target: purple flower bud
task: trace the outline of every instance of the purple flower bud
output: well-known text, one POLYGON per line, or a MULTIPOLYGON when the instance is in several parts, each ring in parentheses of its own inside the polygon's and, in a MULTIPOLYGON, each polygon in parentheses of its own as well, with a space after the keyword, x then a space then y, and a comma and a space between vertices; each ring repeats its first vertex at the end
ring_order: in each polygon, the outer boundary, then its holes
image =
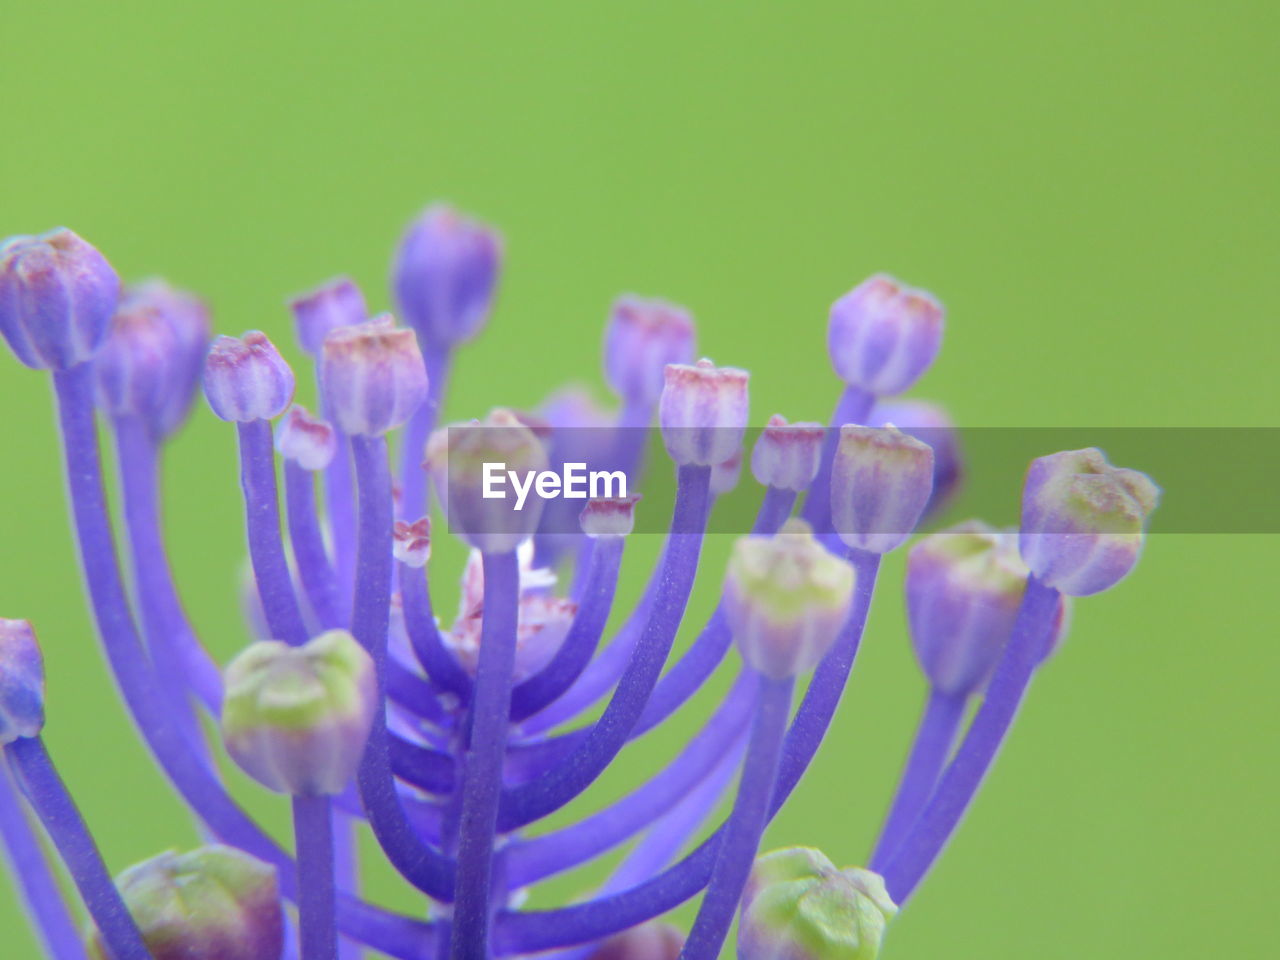
POLYGON ((250 331, 241 338, 222 336, 215 338, 204 362, 204 388, 207 400, 216 416, 226 421, 245 422, 275 418, 288 407, 294 393, 295 383, 293 372, 266 335, 259 331, 250 331))
POLYGON ((970 521, 921 539, 909 552, 905 584, 908 619, 916 655, 931 685, 944 693, 966 695, 981 692, 1012 632, 1029 573, 1017 551, 1016 534, 1001 532, 978 521, 970 521))
POLYGON ((613 306, 606 332, 604 364, 606 380, 618 395, 648 407, 659 399, 664 387, 664 371, 668 364, 691 364, 695 355, 695 330, 691 315, 682 307, 659 300, 625 296, 618 299, 613 306))
POLYGON ((325 421, 312 415, 302 406, 296 404, 290 407, 275 429, 275 447, 282 457, 295 462, 305 470, 318 471, 325 469, 333 459, 337 448, 337 440, 332 426, 325 421))
POLYGON ((673 926, 655 920, 617 934, 590 953, 587 960, 678 960, 685 941, 684 935, 673 926))
POLYGON ((384 314, 365 323, 332 331, 324 340, 320 370, 322 387, 328 407, 341 430, 350 435, 379 436, 404 424, 427 397, 427 376, 423 358, 413 331, 395 327, 392 315, 384 314))
POLYGON ((393 552, 396 560, 414 568, 424 568, 429 559, 431 551, 431 517, 425 516, 414 522, 396 521, 393 530, 393 552))
POLYGON ((745 537, 736 541, 727 570, 724 592, 724 608, 735 641, 746 663, 766 676, 780 679, 808 671, 822 659, 848 618, 855 579, 853 565, 822 548, 804 521, 792 518, 775 537, 745 537))
POLYGON ((748 372, 739 369, 715 366, 710 360, 703 359, 694 364, 669 364, 665 369, 665 383, 659 403, 659 419, 666 450, 677 464, 711 466, 726 462, 739 452, 748 416, 748 372))
POLYGON ((626 497, 591 499, 580 513, 581 530, 589 537, 617 537, 630 535, 634 528, 635 504, 641 499, 640 495, 630 495, 626 497))
POLYGON ((875 409, 875 426, 882 426, 892 423, 904 432, 928 444, 934 452, 933 488, 924 516, 935 515, 945 508, 955 496, 963 482, 963 464, 958 433, 951 418, 941 406, 927 401, 911 399, 904 399, 894 402, 878 404, 875 409))
POLYGON ((757 859, 743 894, 738 933, 738 960, 876 960, 889 921, 897 914, 897 907, 888 896, 883 879, 874 872, 859 868, 837 869, 825 855, 813 848, 790 848, 766 853, 757 859))
POLYGON ((447 346, 468 340, 477 334, 486 322, 491 309, 502 257, 501 239, 495 231, 444 206, 434 206, 427 209, 408 229, 402 239, 395 263, 393 286, 404 317, 423 340, 424 346, 447 346))
POLYGON ((710 477, 710 492, 714 495, 718 496, 730 493, 735 489, 740 477, 742 465, 742 452, 739 448, 729 460, 713 465, 710 477))
POLYGON ((828 335, 828 350, 837 375, 848 384, 879 396, 898 394, 909 388, 932 363, 940 347, 944 315, 942 306, 928 293, 907 287, 889 276, 881 274, 873 276, 836 301, 831 308, 828 335))
POLYGON ((378 700, 374 663, 369 655, 347 631, 331 629, 297 648, 275 640, 255 642, 232 661, 225 671, 226 692, 222 709, 222 735, 229 754, 245 772, 271 790, 297 795, 340 794, 355 772, 371 729, 378 700))
POLYGON ((456 424, 436 431, 428 441, 424 466, 431 472, 434 486, 443 503, 451 530, 482 552, 509 552, 536 532, 545 500, 531 484, 536 475, 548 469, 548 457, 541 441, 519 416, 506 409, 495 409, 484 421, 456 424))
POLYGON ((890 425, 884 428, 845 425, 840 428, 840 436, 832 468, 831 487, 832 522, 836 532, 847 546, 877 553, 886 553, 898 547, 910 537, 930 496, 933 471, 933 455, 929 446, 890 425))
MULTIPOLYGON (((142 934, 152 960, 279 960, 283 950, 283 912, 274 868, 233 847, 214 844, 181 855, 171 851, 131 867, 120 874, 115 883, 142 934)), ((92 943, 93 954, 100 960, 107 960, 106 949, 95 931, 92 943)))
POLYGON ((113 268, 97 250, 70 230, 61 227, 40 236, 14 236, 0 244, 0 332, 20 362, 33 369, 66 369, 91 358, 102 343, 119 296, 119 280, 113 268))
POLYGON ((781 414, 774 414, 761 431, 752 452, 751 463, 753 474, 758 482, 764 485, 798 492, 807 488, 815 478, 819 468, 825 429, 821 424, 809 422, 790 424, 781 414))
POLYGON ((31 625, 27 620, 0 619, 0 745, 8 744, 19 738, 39 736, 44 724, 44 705, 45 689, 43 657, 31 625))
POLYGON ((99 405, 111 416, 141 416, 156 437, 165 437, 179 427, 190 409, 209 344, 210 326, 207 306, 195 296, 175 289, 162 281, 151 281, 128 289, 111 322, 107 338, 94 360, 99 405))
POLYGON ((294 316, 298 340, 306 352, 312 355, 319 354, 326 336, 335 329, 361 324, 368 319, 368 311, 364 297, 358 286, 347 277, 339 277, 290 301, 289 306, 294 316))
POLYGON ((1023 492, 1020 547, 1023 560, 1040 581, 1069 595, 1084 596, 1106 590, 1124 578, 1135 565, 1143 545, 1145 522, 1158 503, 1160 491, 1147 475, 1135 470, 1112 467, 1099 449, 1091 448, 1054 454, 1031 461, 1023 492))

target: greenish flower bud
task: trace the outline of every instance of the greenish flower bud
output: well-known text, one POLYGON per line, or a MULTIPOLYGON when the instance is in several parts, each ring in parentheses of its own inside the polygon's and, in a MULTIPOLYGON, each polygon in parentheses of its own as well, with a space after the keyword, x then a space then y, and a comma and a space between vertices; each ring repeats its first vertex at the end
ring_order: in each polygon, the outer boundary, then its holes
POLYGON ((769 852, 757 859, 744 892, 739 923, 738 960, 876 960, 887 925, 897 911, 879 874, 859 868, 838 869, 817 849, 798 847, 769 852))
MULTIPOLYGON (((230 846, 208 845, 182 855, 171 851, 126 869, 115 882, 141 932, 153 960, 279 960, 283 951, 283 916, 275 869, 230 846)), ((89 944, 95 960, 111 960, 95 931, 89 944)))
POLYGON ((347 631, 331 630, 296 648, 278 641, 260 641, 248 647, 225 670, 226 691, 222 713, 222 735, 229 754, 252 777, 272 790, 295 795, 336 794, 342 791, 356 771, 372 725, 378 699, 375 666, 369 655, 347 631))

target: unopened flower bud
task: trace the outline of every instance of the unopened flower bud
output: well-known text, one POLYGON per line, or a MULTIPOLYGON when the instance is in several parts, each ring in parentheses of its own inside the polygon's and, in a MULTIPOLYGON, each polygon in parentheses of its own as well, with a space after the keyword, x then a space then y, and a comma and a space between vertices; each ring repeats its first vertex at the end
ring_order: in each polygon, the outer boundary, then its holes
POLYGON ((207 399, 215 415, 226 421, 245 422, 276 417, 288 407, 295 389, 295 378, 291 369, 266 335, 259 331, 250 331, 241 338, 222 336, 215 338, 204 362, 204 388, 207 399))
POLYGON ((959 433, 947 412, 939 405, 924 400, 904 399, 877 405, 875 409, 875 426, 894 424, 904 432, 928 444, 934 452, 933 488, 924 513, 926 517, 935 516, 949 504, 959 490, 964 478, 963 462, 960 448, 959 433))
POLYGON ((737 541, 732 552, 725 581, 724 608, 735 641, 746 663, 766 676, 778 679, 799 674, 816 666, 834 642, 848 618, 855 579, 852 564, 822 548, 805 522, 792 518, 775 537, 745 537, 737 541))
POLYGON ((710 492, 714 495, 718 496, 730 493, 735 489, 740 477, 742 465, 742 452, 740 448, 728 461, 713 465, 710 477, 710 492))
POLYGON ((0 332, 20 362, 34 369, 66 369, 93 357, 104 339, 119 296, 119 280, 113 268, 97 250, 70 230, 59 228, 41 235, 12 237, 0 244, 0 332))
POLYGON ((1111 466, 1100 449, 1090 448, 1040 457, 1031 463, 1024 486, 1020 543, 1022 559, 1040 581, 1069 595, 1082 596, 1104 591, 1126 576, 1135 565, 1143 545, 1145 523, 1158 502, 1160 490, 1143 472, 1111 466))
POLYGON ((327 467, 336 453, 337 441, 333 428, 329 423, 312 415, 303 406, 294 404, 278 423, 275 432, 275 447, 284 459, 295 462, 306 471, 319 471, 327 467))
POLYGON ((365 298, 358 286, 347 277, 340 277, 292 300, 289 305, 294 317, 298 340, 305 351, 313 355, 319 355, 326 336, 335 329, 361 324, 369 318, 365 298))
POLYGON ((624 295, 614 303, 606 332, 604 355, 605 378, 617 395, 647 407, 657 401, 664 388, 664 370, 668 364, 689 364, 694 360, 695 330, 691 314, 682 307, 659 300, 624 295))
POLYGON ((588 955, 587 960, 678 960, 685 941, 684 935, 675 927, 655 920, 622 932, 610 938, 588 955))
POLYGON ((482 552, 500 553, 513 550, 537 530, 544 500, 533 484, 534 478, 548 469, 547 453, 535 433, 514 413, 505 409, 494 409, 485 420, 449 426, 436 431, 428 441, 424 466, 431 472, 435 489, 441 497, 451 530, 482 552))
POLYGON ((694 364, 670 364, 665 369, 665 383, 659 403, 659 417, 664 443, 669 454, 677 464, 711 466, 726 462, 739 452, 748 417, 748 372, 739 369, 715 366, 710 360, 703 359, 694 364))
POLYGON ((758 482, 767 486, 799 492, 807 488, 815 478, 819 468, 825 429, 821 424, 810 422, 789 423, 781 414, 774 414, 761 431, 752 452, 751 463, 753 474, 758 482))
POLYGON ((351 435, 380 436, 404 424, 427 397, 427 375, 422 355, 413 331, 406 328, 396 328, 390 314, 360 324, 331 331, 324 341, 320 368, 322 388, 330 411, 340 429, 351 435))
POLYGON ((835 302, 831 308, 828 335, 829 353, 837 375, 848 384, 879 396, 897 395, 910 387, 934 360, 941 343, 944 313, 940 304, 927 292, 912 289, 885 275, 875 275, 835 302))
POLYGON ((898 911, 888 895, 882 877, 864 868, 837 869, 825 855, 813 848, 790 848, 764 854, 756 860, 742 899, 738 938, 739 960, 876 960, 888 924, 898 911))
POLYGON ((579 515, 582 532, 589 537, 618 537, 630 535, 634 528, 635 503, 640 499, 640 495, 631 495, 624 497, 590 499, 579 515))
POLYGON ((889 425, 883 428, 845 425, 840 428, 840 436, 832 468, 831 483, 832 522, 836 532, 847 546, 876 553, 886 553, 898 547, 910 537, 929 499, 932 487, 933 455, 929 446, 889 425))
MULTIPOLYGON (((170 851, 126 869, 115 882, 138 927, 153 960, 280 960, 284 944, 283 914, 275 869, 234 847, 213 844, 182 855, 170 851)), ((100 960, 110 958, 96 931, 92 941, 93 954, 100 960)))
POLYGON ((31 625, 27 620, 0 619, 0 745, 8 744, 19 738, 39 736, 44 724, 45 683, 43 657, 31 625))
POLYGON ((396 560, 414 568, 424 568, 429 559, 431 552, 431 521, 429 516, 425 516, 412 523, 396 520, 393 530, 393 553, 396 560))
POLYGON ((501 239, 495 231, 444 206, 434 206, 427 209, 408 229, 402 239, 395 262, 393 286, 405 320, 421 337, 424 346, 447 346, 471 339, 481 330, 491 310, 502 256, 501 239))
POLYGON ((275 640, 255 642, 232 661, 225 671, 226 692, 222 712, 222 734, 229 754, 249 775, 272 790, 296 795, 339 794, 354 774, 370 732, 377 703, 375 667, 369 655, 347 631, 331 630, 296 648, 275 640))

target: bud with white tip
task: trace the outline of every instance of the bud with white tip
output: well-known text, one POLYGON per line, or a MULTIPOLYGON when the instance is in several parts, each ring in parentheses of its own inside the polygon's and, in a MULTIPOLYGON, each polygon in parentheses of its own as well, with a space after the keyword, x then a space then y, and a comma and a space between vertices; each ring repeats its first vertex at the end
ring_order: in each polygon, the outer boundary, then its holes
POLYGON ((590 500, 580 513, 580 521, 582 532, 589 537, 598 538, 627 536, 634 530, 635 506, 641 495, 630 495, 625 497, 611 498, 599 498, 590 500))
POLYGON ((731 460, 740 450, 748 416, 748 372, 739 369, 715 366, 708 358, 693 364, 670 364, 665 369, 665 383, 659 403, 659 420, 666 449, 676 463, 682 465, 714 466, 731 460))
POLYGON ((206 397, 215 415, 226 421, 243 422, 273 419, 287 408, 294 394, 295 380, 292 370, 266 335, 259 331, 250 331, 241 338, 220 336, 215 339, 205 359, 203 383, 206 397))
POLYGON ((31 625, 27 620, 0 619, 0 746, 18 739, 39 736, 44 724, 45 679, 43 657, 31 625))
POLYGON ((876 553, 886 553, 898 547, 910 537, 929 499, 932 488, 933 454, 929 446, 891 426, 877 428, 845 424, 841 429, 831 474, 831 508, 833 528, 847 546, 876 553))
POLYGON ((753 474, 758 482, 767 486, 798 492, 807 489, 816 476, 819 468, 825 429, 821 424, 812 422, 788 423, 785 417, 775 413, 761 431, 752 452, 751 463, 753 474))
POLYGON ((287 460, 295 462, 305 470, 314 472, 325 469, 334 457, 337 447, 336 437, 332 426, 325 421, 312 415, 302 406, 294 404, 275 428, 275 446, 280 455, 287 460))
POLYGON ((837 375, 849 385, 879 396, 895 395, 908 389, 933 362, 941 343, 944 314, 941 305, 928 293, 907 287, 891 277, 881 274, 872 277, 835 302, 831 308, 828 335, 829 354, 837 375))

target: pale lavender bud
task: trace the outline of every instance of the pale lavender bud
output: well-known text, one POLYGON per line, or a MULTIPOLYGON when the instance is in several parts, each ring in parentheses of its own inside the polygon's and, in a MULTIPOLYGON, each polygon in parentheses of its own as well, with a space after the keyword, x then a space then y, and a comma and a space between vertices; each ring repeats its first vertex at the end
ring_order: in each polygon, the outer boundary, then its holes
POLYGON ((664 371, 668 364, 690 364, 695 356, 695 327, 691 316, 685 308, 656 299, 646 299, 630 295, 621 297, 614 303, 606 332, 604 358, 606 380, 618 395, 641 405, 650 405, 659 399, 664 387, 664 371))
POLYGON ((406 328, 396 328, 391 314, 384 315, 356 326, 340 328, 328 334, 323 344, 320 370, 322 387, 327 405, 339 428, 349 435, 379 436, 404 424, 427 397, 427 375, 421 351, 413 331, 406 328))
POLYGON ((678 960, 686 938, 676 927, 656 921, 652 921, 616 934, 588 955, 587 960, 678 960))
POLYGON ((67 228, 59 228, 41 235, 12 237, 0 244, 0 332, 20 362, 34 369, 66 369, 92 358, 102 343, 119 296, 119 280, 113 268, 95 248, 67 228))
POLYGON ((297 647, 273 640, 256 642, 237 656, 225 670, 226 692, 222 709, 222 735, 229 754, 245 772, 271 790, 295 795, 340 794, 355 773, 371 729, 378 701, 375 669, 371 657, 346 630, 330 630, 297 647))
POLYGON ((676 464, 710 466, 726 462, 739 452, 748 417, 748 372, 739 369, 715 366, 710 360, 703 359, 694 364, 669 364, 665 369, 665 383, 659 403, 659 420, 666 449, 676 464))
POLYGON ((424 568, 429 559, 431 552, 431 517, 425 516, 412 523, 396 520, 393 530, 393 553, 396 560, 413 568, 424 568))
POLYGON ((250 331, 241 338, 222 336, 215 338, 204 362, 204 390, 211 409, 220 419, 238 422, 275 418, 288 407, 294 393, 295 383, 293 372, 266 335, 259 331, 250 331))
POLYGON ((740 448, 728 461, 713 465, 710 477, 710 492, 714 495, 719 496, 732 492, 736 487, 740 477, 742 466, 742 452, 740 448))
POLYGON ((487 321, 492 305, 502 257, 502 243, 496 231, 476 221, 465 218, 446 206, 432 206, 412 223, 402 238, 394 269, 393 286, 404 317, 422 339, 424 346, 446 346, 472 339, 487 321))
POLYGON ((634 528, 635 503, 639 501, 641 495, 631 495, 624 497, 590 499, 580 514, 581 531, 589 537, 618 537, 630 535, 634 528))
POLYGON ((368 311, 364 297, 358 286, 348 277, 339 277, 290 301, 289 306, 294 316, 298 340, 305 351, 313 355, 319 355, 326 336, 335 329, 361 324, 368 319, 368 311))
POLYGON ((892 423, 904 432, 928 444, 934 452, 934 466, 933 489, 925 513, 925 517, 935 515, 947 506, 962 485, 964 472, 958 432, 949 415, 940 405, 912 398, 876 405, 874 426, 882 426, 892 423))
MULTIPOLYGON (((152 960, 280 960, 284 941, 283 911, 274 868, 233 847, 214 844, 181 855, 171 851, 131 867, 117 877, 116 884, 145 941, 152 960)), ((109 956, 96 931, 91 944, 94 957, 104 960, 109 956)))
POLYGON ((751 463, 753 474, 758 482, 767 486, 799 492, 806 489, 816 477, 819 468, 825 429, 821 424, 810 422, 789 423, 781 414, 774 414, 761 431, 752 452, 751 463))
POLYGON ((909 388, 933 362, 941 343, 944 313, 940 304, 928 293, 907 287, 889 276, 879 274, 870 278, 836 301, 831 308, 828 335, 829 353, 837 375, 848 384, 879 396, 898 394, 909 388))
POLYGON ((275 432, 275 447, 284 459, 295 462, 306 471, 317 471, 325 469, 333 459, 337 448, 335 432, 329 423, 311 414, 302 406, 295 403, 278 423, 275 432))
POLYGON ((43 657, 31 625, 27 620, 0 619, 0 745, 8 744, 19 738, 39 736, 44 724, 45 683, 43 657))
POLYGON ((1031 461, 1023 492, 1020 547, 1023 560, 1040 581, 1069 595, 1082 596, 1104 591, 1125 577, 1135 565, 1142 548, 1146 521, 1158 502, 1160 490, 1144 472, 1113 467, 1099 449, 1089 448, 1053 454, 1031 461))
POLYGON ((747 664, 771 678, 786 678, 812 669, 831 647, 848 617, 856 578, 851 563, 830 553, 814 538, 807 523, 792 518, 775 537, 743 537, 736 542, 729 563, 724 586, 724 608, 735 642, 747 664))
POLYGON ((874 872, 860 868, 837 869, 825 855, 813 848, 789 848, 764 854, 756 860, 742 898, 738 935, 738 960, 876 960, 888 924, 898 909, 887 893, 883 879, 874 872))
POLYGON ((832 468, 831 485, 832 522, 836 532, 847 546, 877 553, 886 553, 898 547, 910 537, 929 498, 932 486, 933 456, 930 446, 892 427, 877 428, 845 424, 840 429, 840 436, 832 468))

